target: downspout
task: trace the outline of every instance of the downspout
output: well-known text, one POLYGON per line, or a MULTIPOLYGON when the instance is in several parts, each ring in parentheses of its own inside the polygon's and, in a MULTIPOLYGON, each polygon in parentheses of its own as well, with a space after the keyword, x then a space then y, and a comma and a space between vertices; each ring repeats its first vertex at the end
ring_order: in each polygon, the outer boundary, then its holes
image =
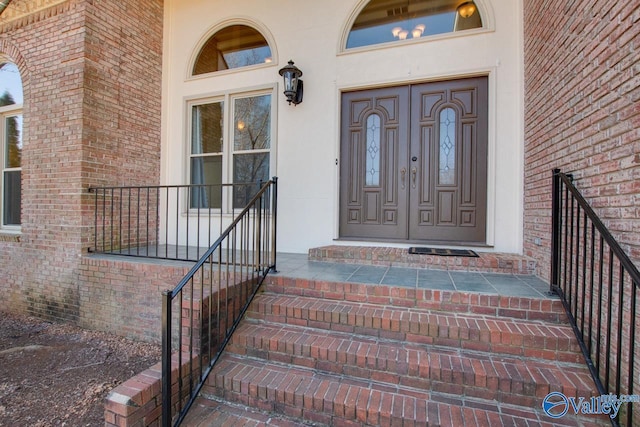
POLYGON ((0 16, 3 12, 11 2, 13 0, 0 0, 0 16))

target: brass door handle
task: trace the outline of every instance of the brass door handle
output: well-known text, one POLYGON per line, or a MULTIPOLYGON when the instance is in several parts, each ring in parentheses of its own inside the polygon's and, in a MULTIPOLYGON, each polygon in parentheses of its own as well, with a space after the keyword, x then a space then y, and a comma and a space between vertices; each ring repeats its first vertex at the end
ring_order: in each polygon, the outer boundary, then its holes
POLYGON ((412 185, 415 190, 416 187, 416 181, 417 173, 417 169, 416 167, 412 167, 411 171, 412 177, 412 185))
POLYGON ((406 169, 404 166, 400 171, 401 175, 402 189, 405 189, 405 183, 406 173, 406 169))

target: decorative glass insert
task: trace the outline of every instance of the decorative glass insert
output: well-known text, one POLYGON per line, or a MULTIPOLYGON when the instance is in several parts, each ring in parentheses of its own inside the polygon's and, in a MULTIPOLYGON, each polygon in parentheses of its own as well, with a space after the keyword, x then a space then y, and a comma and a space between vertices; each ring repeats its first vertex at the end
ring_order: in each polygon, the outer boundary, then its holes
POLYGON ((5 106, 23 103, 23 90, 21 77, 17 66, 12 63, 5 63, 0 65, 0 107, 5 106))
POLYGON ((220 208, 222 201, 221 189, 222 179, 223 135, 223 102, 214 102, 207 104, 192 106, 191 164, 191 183, 197 185, 206 185, 214 187, 205 187, 192 189, 190 208, 220 208))
POLYGON ((233 153, 233 183, 245 183, 234 187, 234 208, 244 208, 259 189, 259 183, 269 181, 269 171, 271 140, 271 94, 239 98, 234 99, 234 130, 233 153))
POLYGON ((454 109, 450 108, 444 108, 440 114, 439 153, 439 183, 446 185, 455 185, 456 163, 456 113, 454 109))
POLYGON ((365 186, 380 186, 380 166, 381 160, 380 156, 381 148, 381 121, 380 116, 376 114, 372 114, 367 118, 366 127, 366 175, 365 186))
POLYGON ((257 30, 245 25, 232 25, 217 32, 205 43, 198 55, 192 73, 197 75, 224 70, 271 62, 272 58, 271 50, 266 40, 257 30))
POLYGON ((346 45, 347 49, 396 41, 415 39, 433 35, 483 27, 482 19, 473 0, 466 2, 458 0, 371 0, 360 13, 354 22, 349 34, 346 45))

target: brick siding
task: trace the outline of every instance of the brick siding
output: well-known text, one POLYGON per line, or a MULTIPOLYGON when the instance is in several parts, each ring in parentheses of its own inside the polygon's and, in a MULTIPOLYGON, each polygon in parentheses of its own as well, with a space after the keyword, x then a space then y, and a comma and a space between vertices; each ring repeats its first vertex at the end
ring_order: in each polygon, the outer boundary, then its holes
POLYGON ((80 305, 80 325, 87 328, 111 332, 119 335, 150 342, 161 342, 161 326, 162 292, 173 288, 190 270, 192 263, 165 261, 163 265, 141 262, 131 259, 123 260, 113 257, 105 258, 83 257, 77 271, 77 276, 80 305))
POLYGON ((0 23, 0 52, 19 64, 25 91, 22 180, 22 230, 18 239, 1 233, 0 256, 3 265, 0 271, 0 289, 5 296, 0 303, 0 309, 25 312, 45 318, 83 323, 81 317, 91 314, 83 284, 85 267, 82 259, 92 239, 93 199, 87 190, 90 186, 111 185, 157 184, 159 179, 162 28, 163 0, 128 0, 120 2, 97 2, 84 0, 62 2, 39 2, 39 9, 26 16, 10 13, 20 2, 10 5, 0 23))
POLYGON ((636 263, 640 262, 640 102, 640 10, 637 3, 611 0, 588 0, 580 3, 557 0, 534 0, 524 2, 525 78, 525 174, 524 253, 538 261, 540 275, 549 279, 551 190, 552 167, 573 173, 578 187, 636 263))

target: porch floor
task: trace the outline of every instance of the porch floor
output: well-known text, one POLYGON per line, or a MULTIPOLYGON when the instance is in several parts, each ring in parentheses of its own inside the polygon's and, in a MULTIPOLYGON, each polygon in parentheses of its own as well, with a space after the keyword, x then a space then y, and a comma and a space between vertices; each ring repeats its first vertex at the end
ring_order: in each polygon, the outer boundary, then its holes
POLYGON ((468 292, 517 297, 525 297, 545 299, 558 299, 555 295, 549 293, 549 286, 546 282, 534 275, 525 275, 426 269, 422 268, 352 264, 326 261, 315 261, 309 260, 307 254, 277 253, 277 272, 270 275, 309 280, 395 286, 419 289, 468 292))
MULTIPOLYGON (((506 296, 545 299, 558 299, 556 295, 549 293, 549 284, 533 274, 516 274, 472 271, 444 270, 420 267, 372 265, 357 263, 333 262, 329 259, 320 261, 311 259, 308 254, 286 253, 277 253, 277 272, 270 272, 270 276, 284 278, 371 285, 383 285, 419 289, 466 292, 506 296)), ((171 245, 168 247, 162 246, 160 252, 156 249, 140 248, 131 249, 129 255, 113 253, 109 254, 92 254, 91 258, 114 259, 137 263, 173 266, 177 265, 188 266, 191 262, 171 259, 153 258, 159 253, 161 257, 167 253, 183 259, 190 259, 194 261, 205 252, 206 248, 175 246, 171 245), (147 252, 153 257, 147 258, 147 252)))

